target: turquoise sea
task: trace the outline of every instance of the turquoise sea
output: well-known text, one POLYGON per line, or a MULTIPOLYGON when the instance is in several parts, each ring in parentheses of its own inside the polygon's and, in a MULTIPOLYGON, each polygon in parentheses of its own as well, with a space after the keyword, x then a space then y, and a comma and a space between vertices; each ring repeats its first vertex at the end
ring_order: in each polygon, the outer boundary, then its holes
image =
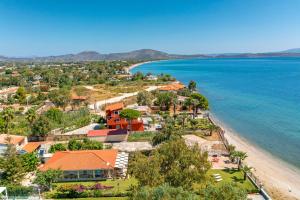
POLYGON ((150 72, 154 74, 164 73, 173 75, 179 80, 186 84, 191 80, 197 81, 199 91, 208 97, 210 102, 211 112, 220 120, 246 139, 271 153, 273 155, 299 168, 300 168, 300 58, 234 58, 227 59, 200 59, 178 60, 162 61, 144 64, 132 70, 132 72, 140 71, 145 73, 150 72))

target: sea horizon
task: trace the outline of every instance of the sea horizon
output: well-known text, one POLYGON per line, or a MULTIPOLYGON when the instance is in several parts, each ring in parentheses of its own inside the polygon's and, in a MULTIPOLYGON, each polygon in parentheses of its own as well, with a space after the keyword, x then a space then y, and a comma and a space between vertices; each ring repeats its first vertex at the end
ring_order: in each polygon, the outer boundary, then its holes
POLYGON ((200 92, 204 94, 209 99, 210 105, 210 112, 223 124, 241 137, 265 151, 274 157, 285 162, 292 167, 300 170, 300 149, 297 144, 300 142, 300 122, 298 122, 300 115, 299 105, 300 97, 300 78, 300 58, 222 58, 166 60, 142 64, 131 70, 133 73, 139 71, 145 73, 149 72, 155 74, 170 74, 180 81, 186 84, 191 80, 196 81, 200 92))

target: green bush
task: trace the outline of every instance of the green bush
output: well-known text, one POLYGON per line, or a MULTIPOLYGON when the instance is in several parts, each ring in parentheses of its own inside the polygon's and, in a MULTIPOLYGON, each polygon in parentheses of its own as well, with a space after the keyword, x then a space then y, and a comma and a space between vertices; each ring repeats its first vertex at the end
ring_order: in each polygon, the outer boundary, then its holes
POLYGON ((29 187, 18 185, 10 185, 8 186, 7 187, 8 195, 11 196, 28 196, 33 193, 33 187, 29 187))

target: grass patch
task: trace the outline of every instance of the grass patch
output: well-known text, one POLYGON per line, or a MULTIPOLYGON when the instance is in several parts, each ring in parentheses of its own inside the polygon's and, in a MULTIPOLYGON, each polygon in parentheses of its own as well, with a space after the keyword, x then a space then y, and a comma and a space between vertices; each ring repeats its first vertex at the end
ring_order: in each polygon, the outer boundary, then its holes
POLYGON ((127 141, 130 142, 147 142, 145 141, 151 142, 153 137, 158 133, 156 132, 151 132, 145 131, 147 132, 137 132, 131 133, 128 137, 127 141))
POLYGON ((248 192, 249 193, 259 192, 258 191, 258 189, 252 183, 248 178, 245 181, 244 178, 244 174, 242 171, 227 169, 229 170, 227 170, 212 169, 208 171, 207 175, 211 177, 213 179, 212 176, 214 174, 220 174, 223 180, 219 182, 215 182, 214 179, 213 182, 218 185, 218 184, 227 183, 233 183, 237 184, 237 186, 242 188, 248 192))
MULTIPOLYGON (((75 198, 77 200, 127 200, 127 197, 98 197, 96 198, 75 198)), ((71 199, 60 199, 63 200, 74 200, 74 198, 71 199)))
MULTIPOLYGON (((103 193, 104 195, 110 193, 117 194, 121 193, 125 193, 129 190, 131 185, 137 185, 138 183, 136 179, 132 178, 128 179, 120 179, 112 180, 98 181, 80 182, 66 182, 56 183, 54 184, 54 188, 56 188, 60 186, 65 185, 71 184, 72 185, 76 184, 80 185, 79 184, 87 186, 89 186, 93 185, 98 182, 106 186, 114 186, 112 187, 114 188, 103 191, 103 193)), ((85 198, 84 198, 85 200, 87 199, 85 198)), ((94 199, 96 198, 91 198, 94 199)))

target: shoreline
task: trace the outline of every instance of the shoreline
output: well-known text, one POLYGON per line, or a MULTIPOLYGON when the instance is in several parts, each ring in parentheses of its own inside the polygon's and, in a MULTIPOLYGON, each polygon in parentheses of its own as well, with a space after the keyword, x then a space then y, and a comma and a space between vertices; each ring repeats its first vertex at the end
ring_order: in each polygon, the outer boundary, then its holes
MULTIPOLYGON (((254 173, 259 179, 262 183, 264 187, 268 192, 274 199, 286 200, 291 199, 300 200, 300 170, 286 162, 281 160, 270 153, 261 148, 244 138, 239 134, 219 119, 212 113, 212 118, 214 122, 222 128, 225 132, 225 137, 229 143, 235 145, 237 149, 246 152, 248 156, 245 163, 254 168, 254 173)), ((136 64, 129 67, 128 70, 130 70, 144 64, 156 61, 145 62, 136 64)))
POLYGON ((259 179, 263 184, 264 188, 266 188, 269 194, 275 199, 300 199, 300 170, 286 162, 281 160, 265 150, 250 142, 224 123, 213 114, 212 113, 212 118, 214 122, 222 128, 225 132, 225 137, 229 143, 234 145, 237 149, 242 151, 247 152, 248 157, 246 159, 245 163, 250 166, 254 168, 254 173, 259 179))

